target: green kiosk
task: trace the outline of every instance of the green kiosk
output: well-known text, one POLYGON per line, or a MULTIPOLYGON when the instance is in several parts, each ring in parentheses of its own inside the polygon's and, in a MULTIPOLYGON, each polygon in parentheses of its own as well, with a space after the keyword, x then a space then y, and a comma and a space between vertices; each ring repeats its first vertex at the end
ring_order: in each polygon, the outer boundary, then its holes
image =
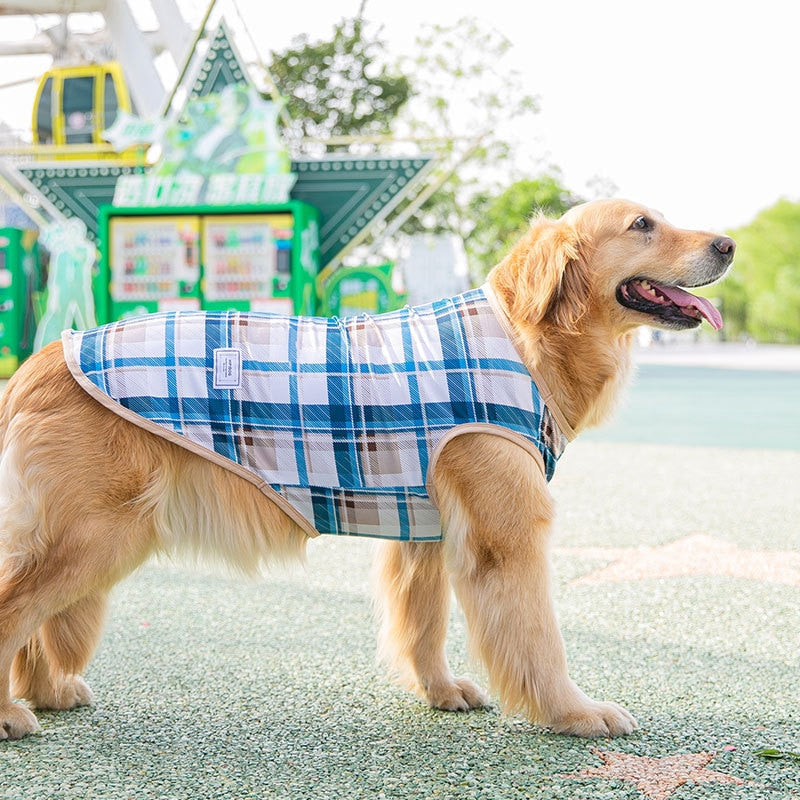
POLYGON ((99 322, 167 310, 220 310, 269 311, 287 314, 313 314, 316 307, 316 279, 320 269, 320 226, 317 208, 290 195, 297 177, 278 131, 279 105, 265 100, 250 85, 238 84, 189 100, 182 115, 163 131, 161 157, 146 174, 120 176, 116 184, 113 205, 100 207, 97 238, 102 260, 94 295, 99 322))

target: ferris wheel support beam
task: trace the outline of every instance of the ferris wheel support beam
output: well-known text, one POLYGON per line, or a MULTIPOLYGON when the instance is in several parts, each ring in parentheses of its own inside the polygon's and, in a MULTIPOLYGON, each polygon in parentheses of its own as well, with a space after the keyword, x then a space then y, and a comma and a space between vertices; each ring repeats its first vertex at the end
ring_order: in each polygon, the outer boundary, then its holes
POLYGON ((57 14, 61 15, 75 13, 91 13, 95 12, 102 13, 106 6, 106 0, 8 0, 4 2, 0 1, 0 15, 18 15, 57 14))
POLYGON ((157 115, 164 95, 164 87, 155 65, 152 51, 144 34, 139 28, 127 3, 123 0, 105 0, 104 16, 120 61, 123 65, 133 99, 139 114, 146 117, 157 115))
POLYGON ((186 56, 186 50, 192 39, 192 30, 184 18, 175 0, 151 0, 151 4, 159 24, 159 29, 163 35, 163 44, 169 52, 176 65, 180 65, 186 56))

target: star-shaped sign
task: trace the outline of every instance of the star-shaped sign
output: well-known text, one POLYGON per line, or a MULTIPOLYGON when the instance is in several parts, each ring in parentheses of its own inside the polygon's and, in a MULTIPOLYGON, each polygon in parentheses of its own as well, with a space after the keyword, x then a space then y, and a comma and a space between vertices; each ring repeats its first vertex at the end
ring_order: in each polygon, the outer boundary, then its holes
POLYGON ((577 780, 595 778, 633 783, 648 800, 666 800, 680 787, 688 783, 699 784, 714 782, 741 786, 746 782, 732 776, 706 768, 716 754, 712 752, 703 752, 668 756, 657 758, 595 749, 593 752, 603 761, 603 766, 586 769, 576 773, 562 775, 561 778, 577 780))
POLYGON ((578 578, 573 584, 590 584, 660 578, 702 576, 732 577, 758 580, 785 585, 800 586, 800 551, 750 550, 708 535, 697 533, 661 546, 633 548, 557 548, 556 553, 587 558, 603 559, 609 562, 605 567, 578 578))

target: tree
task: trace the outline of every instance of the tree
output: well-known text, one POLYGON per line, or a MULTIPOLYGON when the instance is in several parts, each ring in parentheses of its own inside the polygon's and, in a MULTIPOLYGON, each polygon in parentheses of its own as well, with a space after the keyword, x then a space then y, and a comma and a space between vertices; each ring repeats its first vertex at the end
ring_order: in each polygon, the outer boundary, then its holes
POLYGON ((415 55, 402 58, 397 68, 409 76, 413 90, 409 103, 403 109, 395 128, 416 137, 438 137, 446 142, 438 149, 441 160, 457 161, 458 150, 472 146, 469 159, 457 165, 454 173, 404 229, 408 233, 423 230, 432 232, 453 231, 467 239, 476 223, 471 206, 471 199, 479 192, 499 192, 518 178, 511 155, 513 148, 507 139, 508 123, 513 119, 538 112, 537 99, 525 91, 519 72, 507 62, 511 43, 497 32, 482 30, 474 19, 463 18, 451 26, 428 26, 417 38, 415 55))
POLYGON ((731 232, 738 245, 736 257, 731 274, 709 292, 720 299, 725 322, 725 330, 730 339, 747 335, 758 341, 784 343, 800 343, 800 203, 781 200, 774 205, 758 214, 750 224, 731 232))
MULTIPOLYGON (((271 72, 279 91, 287 97, 293 137, 325 138, 344 135, 393 134, 405 142, 417 141, 418 150, 435 149, 441 165, 456 165, 444 184, 403 224, 403 234, 455 232, 465 240, 474 276, 486 273, 504 254, 538 209, 557 216, 580 199, 563 187, 558 170, 550 166, 539 177, 531 178, 531 164, 521 168, 515 159, 510 122, 538 113, 537 99, 526 91, 519 72, 508 63, 511 43, 497 32, 480 28, 474 19, 462 19, 451 26, 427 26, 417 38, 415 54, 402 57, 390 68, 384 43, 364 18, 364 2, 357 17, 339 23, 330 42, 310 42, 307 36, 297 37, 288 51, 272 54, 271 72)), ((398 214, 412 201, 408 198, 398 208, 398 214)))
POLYGON ((291 119, 288 136, 295 140, 305 137, 327 139, 333 136, 383 134, 389 130, 392 122, 409 98, 411 87, 408 77, 389 67, 384 58, 385 44, 363 16, 363 4, 356 18, 342 20, 334 29, 333 38, 329 41, 312 42, 306 34, 296 37, 287 51, 271 53, 270 74, 281 94, 286 97, 288 114, 291 119))
POLYGON ((470 212, 476 222, 465 242, 474 275, 484 275, 501 260, 525 231, 534 215, 540 212, 550 216, 560 216, 568 209, 583 200, 563 187, 558 170, 552 167, 550 172, 535 178, 518 180, 497 196, 483 192, 476 194, 470 205, 470 212))

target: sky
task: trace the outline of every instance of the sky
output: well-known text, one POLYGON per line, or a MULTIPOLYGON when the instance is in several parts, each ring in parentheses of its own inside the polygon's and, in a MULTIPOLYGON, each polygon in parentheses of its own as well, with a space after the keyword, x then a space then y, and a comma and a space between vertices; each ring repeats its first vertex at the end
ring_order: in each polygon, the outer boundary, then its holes
MULTIPOLYGON (((744 224, 783 197, 800 200, 800 4, 777 0, 693 0, 630 2, 623 0, 483 0, 401 0, 367 0, 366 17, 379 25, 392 53, 410 53, 417 33, 428 23, 447 25, 468 16, 510 40, 509 68, 518 71, 525 92, 539 97, 540 112, 515 131, 519 163, 534 169, 556 164, 567 187, 579 195, 592 196, 591 184, 598 179, 616 188, 615 195, 646 203, 680 226, 726 231, 744 224)), ((296 33, 325 38, 339 19, 357 14, 361 0, 304 0, 295 4, 267 4, 260 0, 236 0, 239 11, 263 56, 286 46, 296 33)), ((28 125, 33 88, 0 89, 0 117, 28 125)), ((190 21, 198 21, 206 4, 200 0, 179 0, 190 21)), ((9 18, 0 18, 0 40, 22 35, 9 18)), ((16 59, 12 69, 2 71, 6 79, 25 72, 16 59)))

